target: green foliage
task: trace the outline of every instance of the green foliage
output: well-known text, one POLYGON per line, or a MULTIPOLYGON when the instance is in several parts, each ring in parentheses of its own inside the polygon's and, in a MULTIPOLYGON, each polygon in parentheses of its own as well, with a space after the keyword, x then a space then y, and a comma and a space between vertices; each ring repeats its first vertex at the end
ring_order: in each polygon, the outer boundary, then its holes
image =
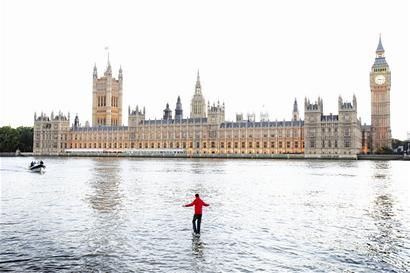
POLYGON ((22 152, 32 152, 33 138, 33 127, 19 127, 15 129, 9 126, 5 126, 0 128, 0 152, 15 152, 18 148, 22 152))
POLYGON ((392 154, 393 152, 393 150, 387 147, 380 147, 382 148, 378 148, 375 153, 378 154, 392 154))
POLYGON ((396 139, 393 138, 392 141, 392 145, 393 149, 395 149, 400 146, 403 146, 405 143, 405 141, 403 141, 396 139))

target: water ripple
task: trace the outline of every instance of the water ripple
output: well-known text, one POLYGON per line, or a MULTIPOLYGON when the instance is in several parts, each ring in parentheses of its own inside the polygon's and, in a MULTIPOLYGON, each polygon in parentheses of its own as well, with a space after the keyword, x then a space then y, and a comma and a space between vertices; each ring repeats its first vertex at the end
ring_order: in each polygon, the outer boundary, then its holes
POLYGON ((410 205, 408 201, 409 186, 402 170, 408 168, 405 162, 329 161, 237 160, 203 160, 167 159, 47 158, 47 174, 40 176, 31 174, 25 168, 30 158, 3 158, 1 171, 0 272, 248 272, 410 272, 410 205), (181 208, 182 204, 189 202, 197 191, 212 205, 204 210, 202 234, 199 238, 191 236, 192 208, 181 208))

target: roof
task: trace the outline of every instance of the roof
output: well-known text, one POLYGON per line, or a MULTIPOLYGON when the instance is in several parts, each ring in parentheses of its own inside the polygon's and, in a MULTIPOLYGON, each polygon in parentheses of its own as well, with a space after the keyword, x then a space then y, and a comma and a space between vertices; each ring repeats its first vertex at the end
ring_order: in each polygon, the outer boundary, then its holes
POLYGON ((208 119, 206 117, 204 118, 197 118, 179 119, 173 119, 163 120, 165 119, 157 120, 142 120, 140 124, 148 125, 152 125, 171 124, 183 124, 202 123, 207 123, 208 119))
POLYGON ((250 121, 230 122, 225 122, 220 124, 220 128, 261 128, 282 127, 302 127, 304 123, 302 120, 298 120, 300 121, 266 121, 254 122, 250 121))
POLYGON ((385 67, 387 66, 388 68, 388 65, 385 59, 385 57, 377 57, 375 60, 374 65, 373 63, 373 68, 378 67, 385 67))
POLYGON ((76 131, 80 132, 83 131, 126 131, 128 130, 128 126, 97 126, 93 127, 73 127, 72 126, 71 131, 76 131))

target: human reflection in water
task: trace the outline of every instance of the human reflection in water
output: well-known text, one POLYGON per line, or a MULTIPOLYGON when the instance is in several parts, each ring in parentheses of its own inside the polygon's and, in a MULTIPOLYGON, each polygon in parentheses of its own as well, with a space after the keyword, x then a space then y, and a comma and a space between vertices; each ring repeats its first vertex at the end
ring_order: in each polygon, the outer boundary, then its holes
POLYGON ((192 241, 192 250, 193 254, 199 256, 197 257, 202 257, 203 255, 204 246, 202 241, 199 237, 193 236, 192 241))
POLYGON ((88 195, 88 199, 90 204, 92 208, 100 212, 115 212, 121 205, 122 195, 119 188, 121 182, 119 162, 118 160, 112 160, 104 158, 95 158, 95 164, 93 170, 93 175, 89 183, 93 192, 88 195))

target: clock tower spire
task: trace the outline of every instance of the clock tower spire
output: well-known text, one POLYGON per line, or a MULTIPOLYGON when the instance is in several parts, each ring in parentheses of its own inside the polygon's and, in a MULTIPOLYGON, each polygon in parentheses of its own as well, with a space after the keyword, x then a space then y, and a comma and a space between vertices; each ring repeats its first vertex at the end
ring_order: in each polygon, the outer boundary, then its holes
POLYGON ((370 73, 371 104, 371 136, 372 142, 371 147, 373 153, 377 152, 381 152, 386 149, 391 149, 392 146, 391 141, 390 114, 390 98, 391 78, 391 74, 389 66, 387 63, 384 55, 385 51, 382 44, 381 35, 379 37, 379 42, 376 51, 376 57, 370 73))

